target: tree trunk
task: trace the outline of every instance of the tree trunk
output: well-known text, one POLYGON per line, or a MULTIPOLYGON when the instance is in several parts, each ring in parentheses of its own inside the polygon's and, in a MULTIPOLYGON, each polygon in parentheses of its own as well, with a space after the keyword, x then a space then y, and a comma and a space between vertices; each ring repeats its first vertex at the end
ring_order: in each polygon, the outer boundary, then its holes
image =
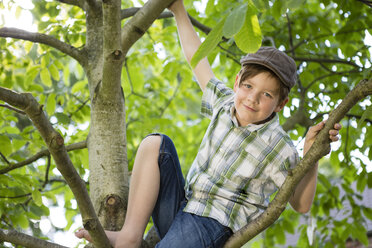
POLYGON ((90 195, 94 208, 103 227, 107 230, 119 230, 123 225, 126 211, 128 192, 128 167, 126 149, 125 106, 124 96, 121 87, 121 77, 122 59, 120 55, 120 40, 115 43, 115 36, 120 39, 120 1, 105 1, 102 6, 90 6, 87 10, 87 43, 86 50, 88 54, 89 61, 84 64, 89 83, 89 87, 91 104, 91 117, 89 135, 87 143, 89 155, 90 180, 90 195))

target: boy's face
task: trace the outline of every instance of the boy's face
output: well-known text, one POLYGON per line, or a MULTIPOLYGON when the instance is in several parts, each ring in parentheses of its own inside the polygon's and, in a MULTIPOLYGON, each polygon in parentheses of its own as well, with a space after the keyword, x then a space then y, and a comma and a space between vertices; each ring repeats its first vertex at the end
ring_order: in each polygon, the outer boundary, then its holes
POLYGON ((257 123, 266 119, 274 112, 280 112, 284 106, 288 102, 288 98, 281 102, 279 102, 279 98, 280 86, 278 81, 268 72, 264 72, 245 80, 239 85, 239 77, 237 76, 234 86, 234 90, 236 94, 234 99, 234 103, 236 111, 235 114, 240 126, 246 126, 249 124, 257 123))

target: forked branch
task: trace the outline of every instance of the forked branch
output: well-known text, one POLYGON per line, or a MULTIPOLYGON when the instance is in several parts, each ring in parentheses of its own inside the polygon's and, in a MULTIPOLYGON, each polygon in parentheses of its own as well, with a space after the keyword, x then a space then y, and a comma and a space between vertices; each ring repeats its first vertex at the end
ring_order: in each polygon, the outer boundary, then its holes
POLYGON ((80 63, 83 63, 85 57, 83 52, 78 49, 51 36, 45 34, 26 31, 16 28, 12 28, 4 27, 0 29, 0 37, 27 40, 32 42, 44 44, 54 48, 70 56, 75 59, 80 63))
POLYGON ((77 201, 82 216, 85 229, 89 231, 93 239, 93 244, 97 247, 111 247, 108 239, 97 217, 90 199, 84 182, 80 177, 74 167, 67 153, 63 138, 53 127, 35 98, 29 93, 20 93, 1 87, 0 88, 0 100, 4 101, 11 105, 24 111, 39 131, 53 158, 56 164, 57 168, 61 173, 71 189, 77 201))

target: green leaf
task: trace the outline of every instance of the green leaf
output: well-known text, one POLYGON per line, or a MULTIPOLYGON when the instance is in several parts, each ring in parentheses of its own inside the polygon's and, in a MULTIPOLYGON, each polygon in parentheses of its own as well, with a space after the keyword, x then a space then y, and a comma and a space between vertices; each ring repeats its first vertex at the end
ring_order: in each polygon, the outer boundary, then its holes
POLYGON ((361 128, 364 123, 364 122, 368 117, 372 116, 372 105, 370 105, 364 112, 358 123, 358 127, 360 127, 361 128))
POLYGON ((247 9, 247 4, 244 4, 233 10, 227 18, 224 24, 223 31, 223 36, 230 38, 236 34, 242 27, 245 21, 247 9))
POLYGON ((29 222, 26 215, 22 214, 15 214, 12 219, 14 223, 21 227, 21 228, 26 229, 28 228, 29 224, 29 222))
POLYGON ((287 0, 287 2, 286 3, 288 8, 293 11, 294 10, 299 9, 297 8, 303 7, 303 3, 304 4, 306 0, 287 0))
POLYGON ((63 79, 66 86, 69 86, 70 84, 70 71, 67 65, 65 68, 64 66, 63 73, 63 79))
POLYGON ((190 63, 192 68, 195 68, 199 61, 205 57, 210 53, 211 53, 221 40, 222 36, 223 26, 225 22, 225 19, 222 19, 211 31, 208 35, 204 41, 200 46, 192 58, 190 63))
POLYGON ((32 66, 28 68, 27 67, 26 76, 27 76, 29 81, 33 81, 38 74, 39 72, 40 66, 32 66))
POLYGON ((3 134, 0 134, 0 150, 2 154, 6 157, 10 155, 12 152, 12 147, 11 142, 9 138, 3 134))
POLYGON ((40 85, 36 84, 31 84, 28 88, 29 91, 31 91, 44 92, 44 88, 40 85))
POLYGON ((55 64, 51 64, 49 68, 51 75, 55 81, 59 81, 60 79, 59 71, 58 70, 55 64))
POLYGON ((73 86, 71 90, 71 93, 75 93, 82 90, 87 84, 87 82, 85 81, 80 81, 76 82, 73 86))
POLYGON ((40 191, 37 189, 36 189, 32 191, 32 197, 34 201, 37 206, 41 206, 43 205, 42 202, 42 197, 40 191))
POLYGON ((283 1, 281 0, 276 0, 272 8, 272 12, 273 16, 277 22, 278 21, 279 21, 280 16, 281 17, 283 6, 283 1))
POLYGON ((49 95, 47 101, 46 111, 50 117, 51 116, 54 114, 56 106, 56 97, 55 93, 53 93, 49 95))
POLYGON ((247 10, 245 21, 245 22, 242 28, 234 37, 237 45, 243 52, 248 53, 254 53, 260 48, 262 40, 262 35, 258 19, 256 14, 255 13, 255 9, 250 7, 247 10))
POLYGON ((277 229, 275 233, 276 237, 276 238, 279 244, 285 244, 286 239, 285 234, 283 230, 284 229, 278 229, 278 231, 277 229))
POLYGON ((372 209, 371 208, 363 207, 362 210, 363 210, 363 214, 369 219, 372 220, 372 209))
POLYGON ((50 74, 47 68, 43 68, 40 73, 40 77, 43 84, 49 87, 53 86, 52 85, 52 82, 50 74))
POLYGON ((358 223, 355 223, 356 226, 353 228, 351 228, 351 233, 352 237, 353 237, 359 240, 363 245, 368 246, 367 230, 364 227, 364 226, 358 223))
POLYGON ((62 113, 55 113, 55 115, 59 123, 65 124, 69 124, 70 123, 70 119, 66 114, 62 113))

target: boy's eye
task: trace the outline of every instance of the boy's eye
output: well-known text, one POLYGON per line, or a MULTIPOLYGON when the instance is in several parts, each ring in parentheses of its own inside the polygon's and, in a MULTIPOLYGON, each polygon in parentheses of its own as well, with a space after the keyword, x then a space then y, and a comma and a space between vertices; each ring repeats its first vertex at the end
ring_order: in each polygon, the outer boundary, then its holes
POLYGON ((243 86, 247 88, 250 88, 253 87, 249 84, 243 84, 243 86))
POLYGON ((269 93, 266 92, 263 94, 267 97, 272 98, 272 95, 269 93))

